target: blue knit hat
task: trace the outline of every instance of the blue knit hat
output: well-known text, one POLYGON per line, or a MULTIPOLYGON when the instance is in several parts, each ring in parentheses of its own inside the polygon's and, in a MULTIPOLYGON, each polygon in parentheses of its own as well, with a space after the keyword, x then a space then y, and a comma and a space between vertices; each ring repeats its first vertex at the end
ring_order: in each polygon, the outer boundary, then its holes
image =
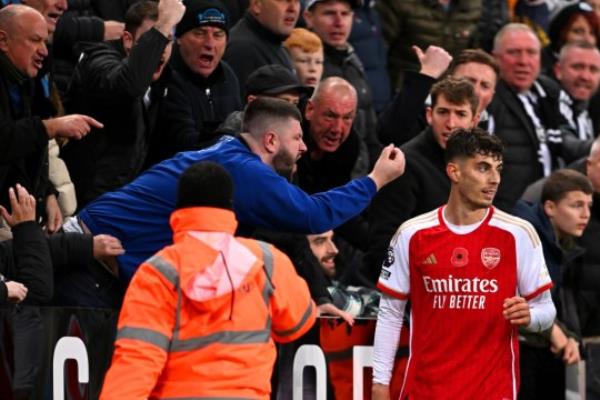
POLYGON ((184 0, 183 4, 187 7, 182 20, 177 24, 175 33, 176 37, 180 37, 188 31, 201 26, 214 26, 223 29, 227 34, 229 27, 229 18, 228 11, 225 5, 218 0, 184 0))

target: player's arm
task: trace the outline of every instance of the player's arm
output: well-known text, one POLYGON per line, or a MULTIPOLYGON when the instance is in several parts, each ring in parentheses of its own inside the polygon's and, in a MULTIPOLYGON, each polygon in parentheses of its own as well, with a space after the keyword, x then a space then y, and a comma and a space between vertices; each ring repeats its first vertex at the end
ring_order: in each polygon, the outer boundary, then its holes
POLYGON ((528 301, 523 297, 516 296, 505 300, 503 305, 504 307, 503 314, 506 319, 510 321, 513 325, 521 327, 533 332, 541 332, 550 328, 556 315, 556 310, 552 301, 549 290, 546 290, 528 301))
POLYGON ((530 309, 531 321, 524 329, 534 332, 541 332, 551 328, 556 316, 556 309, 552 300, 549 289, 539 295, 529 300, 528 303, 530 309))
POLYGON ((373 373, 372 400, 389 400, 389 383, 391 379, 395 356, 396 355, 405 308, 407 301, 394 298, 387 295, 383 294, 380 303, 376 328, 374 341, 373 356, 373 373))
POLYGON ((520 296, 510 298, 505 300, 504 316, 515 325, 524 327, 527 331, 538 332, 550 329, 557 313, 551 298, 550 291, 553 285, 547 269, 539 236, 531 224, 525 223, 524 227, 516 237, 517 257, 517 270, 518 292, 520 296))
POLYGON ((382 270, 377 287, 383 292, 380 303, 374 341, 373 358, 373 375, 372 398, 376 400, 389 400, 389 383, 391 379, 395 356, 397 350, 405 307, 409 296, 410 288, 408 247, 409 249, 410 235, 401 228, 392 239, 383 263, 382 270))

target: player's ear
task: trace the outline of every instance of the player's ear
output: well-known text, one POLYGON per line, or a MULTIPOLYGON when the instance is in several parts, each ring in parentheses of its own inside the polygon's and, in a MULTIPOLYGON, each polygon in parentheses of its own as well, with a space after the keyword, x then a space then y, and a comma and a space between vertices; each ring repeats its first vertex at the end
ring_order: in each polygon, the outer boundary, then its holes
POLYGON ((276 153, 279 148, 279 138, 276 132, 272 130, 269 130, 263 134, 263 145, 265 150, 269 153, 276 153))
POLYGON ((556 204, 554 201, 550 200, 546 200, 543 204, 544 212, 550 219, 553 218, 556 212, 556 204))
POLYGON ((448 176, 452 183, 457 183, 460 177, 460 171, 459 164, 456 162, 452 162, 452 161, 447 163, 446 168, 446 172, 448 176))

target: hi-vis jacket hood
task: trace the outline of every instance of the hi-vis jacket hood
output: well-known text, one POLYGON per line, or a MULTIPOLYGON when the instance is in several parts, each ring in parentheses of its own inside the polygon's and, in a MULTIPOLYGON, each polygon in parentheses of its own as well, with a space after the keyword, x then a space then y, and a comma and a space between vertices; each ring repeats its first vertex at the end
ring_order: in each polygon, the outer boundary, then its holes
POLYGON ((246 247, 241 244, 233 235, 237 227, 237 223, 233 211, 217 208, 202 207, 176 210, 172 215, 170 221, 174 234, 174 242, 179 243, 191 241, 196 241, 202 252, 194 255, 194 260, 183 260, 181 271, 181 283, 184 294, 189 298, 196 301, 205 301, 228 295, 239 288, 246 281, 260 271, 262 263, 257 263, 257 257, 246 247))

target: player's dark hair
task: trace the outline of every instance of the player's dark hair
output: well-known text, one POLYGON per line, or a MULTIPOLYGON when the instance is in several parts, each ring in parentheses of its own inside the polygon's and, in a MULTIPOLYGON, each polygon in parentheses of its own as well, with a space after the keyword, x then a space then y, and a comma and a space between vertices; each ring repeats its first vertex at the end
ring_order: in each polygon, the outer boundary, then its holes
POLYGON ((192 207, 210 207, 228 209, 233 210, 233 182, 231 177, 225 168, 216 163, 208 161, 201 161, 187 168, 180 177, 178 187, 178 192, 176 209, 192 207))
POLYGON ((264 133, 265 129, 268 129, 277 123, 285 120, 294 119, 301 122, 302 118, 300 111, 296 106, 282 99, 266 97, 261 96, 249 103, 244 110, 244 115, 242 125, 242 132, 246 132, 258 137, 264 133))
POLYGON ((591 183, 587 177, 581 173, 570 169, 560 169, 553 172, 546 180, 542 188, 541 201, 543 203, 548 200, 555 202, 558 202, 566 196, 568 192, 579 191, 589 194, 593 194, 593 188, 591 183))
POLYGON ((451 135, 446 144, 445 155, 445 159, 447 163, 462 158, 471 158, 478 154, 492 157, 498 160, 502 160, 504 147, 501 141, 497 136, 493 135, 478 127, 470 129, 458 129, 451 135))
POLYGON ((154 21, 158 20, 158 3, 155 1, 146 0, 142 1, 139 1, 130 6, 126 13, 124 21, 125 21, 125 30, 135 36, 136 31, 143 23, 147 19, 154 21))
POLYGON ((495 73, 498 77, 500 72, 498 63, 495 58, 485 51, 481 49, 465 49, 460 52, 458 56, 454 58, 448 68, 447 73, 449 76, 453 75, 455 71, 458 66, 470 63, 476 63, 486 65, 490 67, 495 73))
POLYGON ((442 96, 449 102, 455 105, 469 104, 472 114, 475 115, 477 111, 479 100, 475 92, 472 83, 463 78, 458 78, 448 77, 434 84, 430 92, 431 98, 431 107, 434 108, 437 104, 439 97, 442 96))

